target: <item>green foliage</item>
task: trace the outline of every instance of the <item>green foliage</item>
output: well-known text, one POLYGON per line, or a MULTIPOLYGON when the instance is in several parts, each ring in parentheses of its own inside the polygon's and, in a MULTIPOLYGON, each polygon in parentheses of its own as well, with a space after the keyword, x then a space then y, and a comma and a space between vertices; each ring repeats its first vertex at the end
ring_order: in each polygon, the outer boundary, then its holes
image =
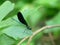
POLYGON ((44 19, 43 16, 44 18, 45 10, 43 6, 39 7, 37 7, 37 8, 32 6, 32 7, 27 5, 27 6, 23 8, 22 13, 30 27, 34 28, 32 27, 34 27, 40 22, 44 19), (42 19, 42 18, 43 18, 43 19, 42 19))
MULTIPOLYGON (((0 0, 0 45, 14 45, 18 44, 19 41, 24 38, 28 36, 31 36, 33 32, 31 31, 34 31, 46 25, 46 26, 49 25, 53 25, 60 24, 60 1, 58 0, 10 0, 8 1, 4 0, 0 0), (31 26, 32 30, 30 30, 25 26, 27 25, 25 25, 20 22, 19 21, 17 17, 17 14, 19 11, 23 13, 22 14, 24 18, 29 26, 30 28, 31 26)), ((59 38, 60 34, 60 27, 55 27, 57 28, 48 29, 47 31, 47 29, 42 32, 37 34, 32 41, 31 45, 38 45, 37 42, 41 42, 39 43, 40 45, 42 41, 41 40, 42 37, 46 35, 43 34, 47 34, 48 36, 48 33, 53 33, 53 35, 54 39, 58 40, 56 39, 59 38)), ((27 40, 23 43, 22 44, 22 45, 26 45, 27 41, 27 40)), ((49 43, 48 45, 50 45, 49 43)))
POLYGON ((4 34, 0 35, 0 44, 3 45, 13 45, 14 44, 16 40, 15 40, 12 38, 4 34))
POLYGON ((1 5, 0 8, 0 13, 1 17, 0 15, 0 21, 2 21, 2 20, 8 13, 14 9, 14 4, 8 1, 7 1, 1 5))

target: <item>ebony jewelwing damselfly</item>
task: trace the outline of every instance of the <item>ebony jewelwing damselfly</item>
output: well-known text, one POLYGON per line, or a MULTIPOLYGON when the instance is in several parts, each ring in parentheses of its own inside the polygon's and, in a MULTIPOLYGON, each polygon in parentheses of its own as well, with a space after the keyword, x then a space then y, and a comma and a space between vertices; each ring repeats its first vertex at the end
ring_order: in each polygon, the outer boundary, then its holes
POLYGON ((18 12, 17 15, 19 21, 25 25, 26 25, 27 29, 31 30, 31 29, 28 25, 21 12, 18 12))

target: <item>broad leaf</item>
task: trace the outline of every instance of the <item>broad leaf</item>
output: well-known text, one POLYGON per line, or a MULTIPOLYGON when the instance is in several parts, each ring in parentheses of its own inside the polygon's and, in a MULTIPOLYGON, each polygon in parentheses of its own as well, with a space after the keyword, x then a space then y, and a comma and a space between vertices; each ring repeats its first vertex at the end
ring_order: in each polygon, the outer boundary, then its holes
POLYGON ((3 32, 4 33, 13 38, 17 40, 23 38, 27 36, 30 36, 32 33, 32 31, 27 29, 25 26, 25 28, 21 26, 11 26, 11 27, 4 29, 3 32))
POLYGON ((0 7, 0 20, 1 22, 3 18, 10 12, 14 9, 14 4, 9 1, 5 1, 0 7))
POLYGON ((3 34, 1 35, 0 36, 0 45, 11 45, 15 44, 15 41, 17 41, 12 38, 4 34, 3 34))

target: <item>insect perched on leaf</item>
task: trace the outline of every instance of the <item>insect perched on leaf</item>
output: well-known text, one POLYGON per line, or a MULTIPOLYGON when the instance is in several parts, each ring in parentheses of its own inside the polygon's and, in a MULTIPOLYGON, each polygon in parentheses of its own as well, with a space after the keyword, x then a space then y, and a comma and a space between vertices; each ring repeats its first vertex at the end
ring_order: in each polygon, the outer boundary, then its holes
POLYGON ((28 25, 21 12, 18 12, 17 16, 19 21, 25 25, 26 25, 26 26, 30 31, 31 29, 28 25))

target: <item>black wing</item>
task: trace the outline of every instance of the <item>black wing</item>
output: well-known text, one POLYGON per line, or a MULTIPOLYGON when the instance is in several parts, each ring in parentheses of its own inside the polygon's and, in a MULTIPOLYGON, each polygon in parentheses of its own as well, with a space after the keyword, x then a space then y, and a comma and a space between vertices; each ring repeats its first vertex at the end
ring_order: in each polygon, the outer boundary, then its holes
POLYGON ((17 16, 20 22, 26 25, 27 27, 28 25, 23 16, 21 12, 18 12, 17 16))

